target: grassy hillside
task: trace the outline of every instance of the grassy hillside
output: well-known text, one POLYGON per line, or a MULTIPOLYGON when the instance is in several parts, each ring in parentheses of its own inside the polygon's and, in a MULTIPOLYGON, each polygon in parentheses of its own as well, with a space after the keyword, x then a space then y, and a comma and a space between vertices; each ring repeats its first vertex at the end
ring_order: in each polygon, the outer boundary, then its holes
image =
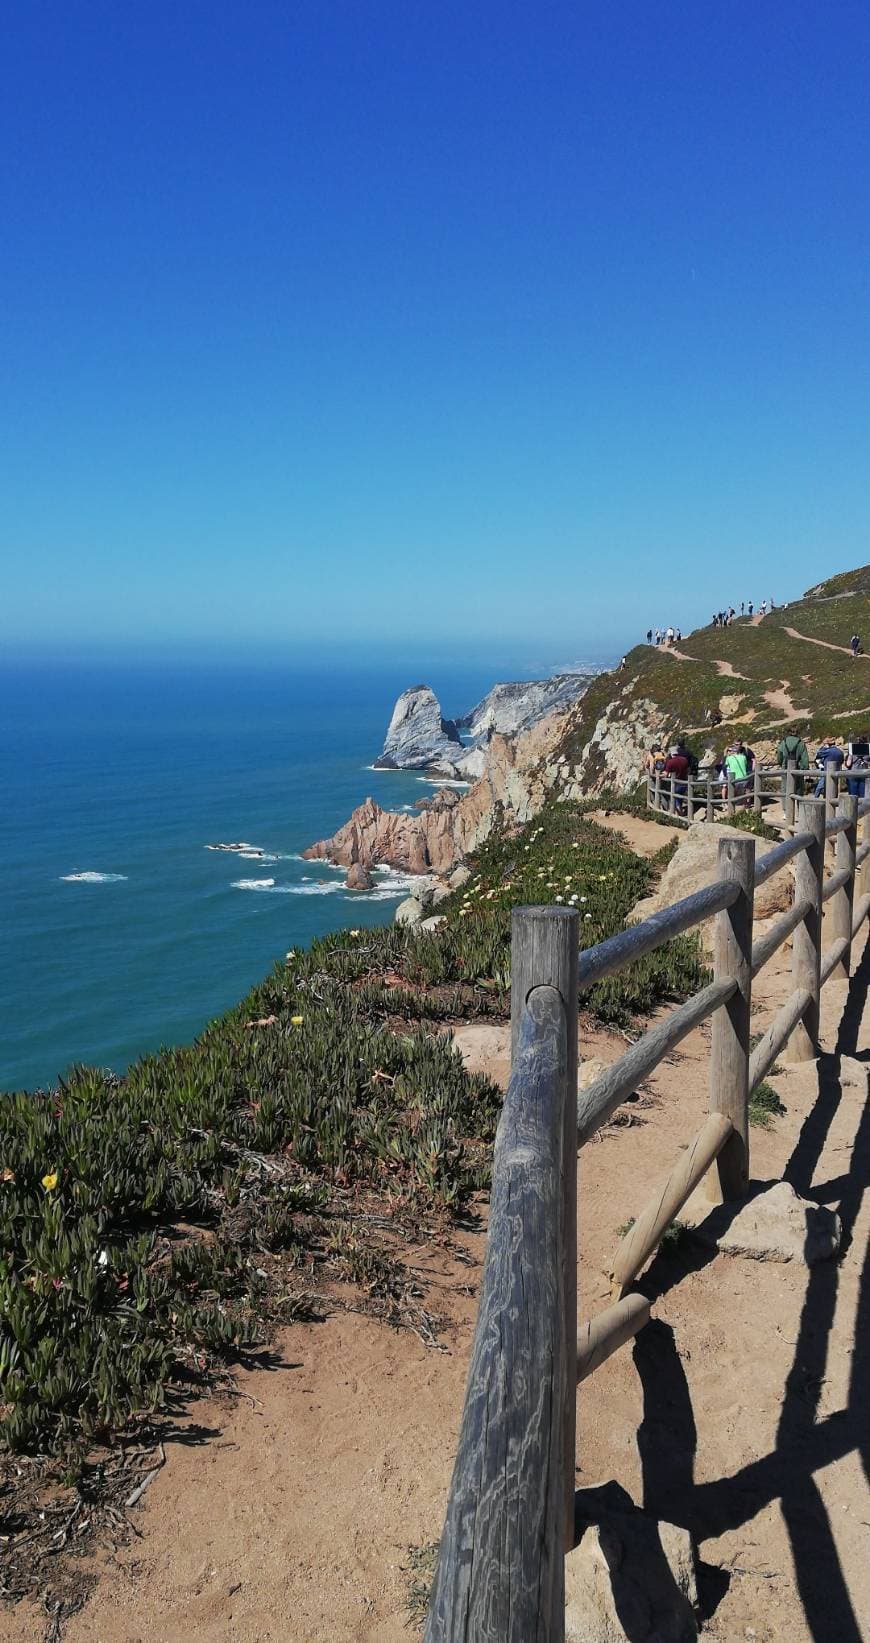
POLYGON ((663 711, 670 733, 682 732, 701 740, 706 736, 705 713, 723 710, 724 723, 713 739, 740 733, 754 740, 777 740, 790 727, 800 728, 812 742, 831 732, 844 737, 852 722, 870 724, 870 657, 851 658, 847 651, 850 637, 856 630, 870 650, 870 566, 838 576, 755 624, 748 618, 738 618, 727 628, 702 627, 684 638, 677 648, 681 655, 643 645, 630 651, 624 673, 605 675, 593 684, 574 715, 562 750, 572 762, 578 760, 596 724, 618 692, 618 716, 628 723, 641 702, 653 702, 663 711), (793 712, 780 699, 787 696, 793 712))

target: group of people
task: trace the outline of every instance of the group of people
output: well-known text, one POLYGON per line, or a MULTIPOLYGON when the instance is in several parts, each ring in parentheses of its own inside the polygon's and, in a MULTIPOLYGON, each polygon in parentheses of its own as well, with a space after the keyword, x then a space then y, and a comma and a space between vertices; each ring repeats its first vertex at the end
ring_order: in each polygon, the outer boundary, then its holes
POLYGON ((682 640, 681 629, 669 626, 665 628, 651 628, 647 630, 646 638, 647 644, 651 645, 668 647, 682 640))
MULTIPOLYGON (((824 796, 828 770, 860 773, 847 775, 848 793, 858 797, 864 796, 867 779, 860 771, 870 764, 870 738, 850 732, 846 747, 841 747, 834 736, 825 737, 815 756, 814 767, 819 772, 814 792, 816 797, 824 796)), ((752 803, 753 776, 756 763, 755 752, 742 740, 736 740, 727 746, 720 757, 711 759, 707 768, 713 772, 720 784, 720 794, 723 799, 731 797, 735 804, 746 807, 752 803)), ((676 814, 684 815, 689 781, 697 776, 700 762, 681 738, 666 750, 657 744, 646 754, 646 768, 650 776, 660 775, 672 781, 676 814)), ((801 794, 805 778, 799 773, 810 770, 810 760, 805 741, 800 735, 790 734, 782 738, 776 750, 776 762, 783 771, 783 801, 786 789, 785 773, 791 763, 796 771, 795 791, 801 794)))
MULTIPOLYGON (((713 628, 728 627, 734 621, 738 613, 735 607, 729 605, 727 609, 714 613, 712 624, 713 628)), ((758 616, 764 617, 776 608, 773 599, 761 601, 757 607, 758 616)), ((747 616, 752 618, 756 611, 755 603, 751 601, 741 601, 739 611, 741 617, 747 616)))

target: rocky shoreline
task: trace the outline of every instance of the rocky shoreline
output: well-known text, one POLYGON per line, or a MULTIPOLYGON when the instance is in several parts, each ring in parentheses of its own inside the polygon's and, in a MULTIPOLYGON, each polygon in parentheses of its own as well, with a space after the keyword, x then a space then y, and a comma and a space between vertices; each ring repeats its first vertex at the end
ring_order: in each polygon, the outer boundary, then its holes
POLYGON ((347 869, 347 887, 362 892, 372 887, 372 869, 382 865, 420 876, 420 890, 396 911, 402 921, 417 921, 450 892, 467 856, 484 842, 497 824, 521 824, 533 818, 563 773, 556 754, 571 710, 580 701, 593 675, 579 673, 542 681, 498 685, 460 721, 445 720, 435 693, 426 685, 413 686, 398 698, 376 768, 420 769, 470 783, 467 793, 447 786, 418 801, 412 811, 388 811, 368 796, 334 835, 317 841, 302 853, 308 859, 325 860, 347 869), (476 738, 467 746, 460 738, 459 724, 476 738))

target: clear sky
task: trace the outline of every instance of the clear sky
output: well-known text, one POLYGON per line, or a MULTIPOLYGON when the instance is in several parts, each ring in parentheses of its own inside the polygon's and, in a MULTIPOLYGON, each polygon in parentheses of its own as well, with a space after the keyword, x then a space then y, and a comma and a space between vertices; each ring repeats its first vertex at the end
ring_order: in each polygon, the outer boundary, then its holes
POLYGON ((540 641, 571 658, 590 640, 623 648, 652 622, 698 623, 730 599, 792 596, 823 575, 870 559, 870 110, 870 7, 814 0, 535 0, 31 0, 5 9, 0 94, 0 544, 4 565, 0 633, 13 645, 220 641, 290 650, 308 643, 540 641))

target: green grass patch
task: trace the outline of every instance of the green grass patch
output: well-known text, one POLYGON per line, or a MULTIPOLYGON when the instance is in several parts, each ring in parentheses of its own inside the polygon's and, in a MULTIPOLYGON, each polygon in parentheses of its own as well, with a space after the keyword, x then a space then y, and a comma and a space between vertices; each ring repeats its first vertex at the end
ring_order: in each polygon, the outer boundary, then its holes
POLYGON ((787 1110, 772 1085, 764 1080, 753 1092, 750 1098, 748 1112, 750 1124, 756 1127, 770 1128, 775 1117, 783 1115, 787 1110))

